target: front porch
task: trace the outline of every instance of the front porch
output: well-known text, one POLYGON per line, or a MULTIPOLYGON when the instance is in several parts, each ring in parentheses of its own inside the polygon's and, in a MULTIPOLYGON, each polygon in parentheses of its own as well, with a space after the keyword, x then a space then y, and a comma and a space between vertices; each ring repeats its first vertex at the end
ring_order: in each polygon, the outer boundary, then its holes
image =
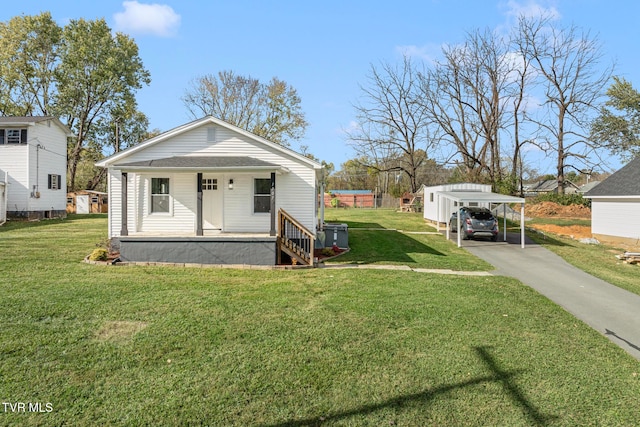
POLYGON ((119 165, 110 191, 120 203, 110 203, 110 232, 113 250, 118 250, 123 262, 152 262, 169 263, 266 265, 293 264, 313 265, 313 253, 315 234, 308 226, 316 223, 314 204, 317 188, 283 167, 256 159, 241 157, 174 157, 149 161, 135 162, 119 165), (292 209, 295 217, 285 212, 282 206, 292 209), (280 190, 276 192, 276 181, 280 190))
POLYGON ((291 263, 296 264, 313 265, 313 255, 315 236, 282 209, 278 210, 278 232, 276 236, 269 233, 226 233, 214 230, 201 230, 202 236, 196 233, 174 232, 137 232, 129 235, 113 238, 111 243, 112 249, 120 252, 120 260, 124 262, 151 262, 168 263, 254 265, 271 266, 291 263))

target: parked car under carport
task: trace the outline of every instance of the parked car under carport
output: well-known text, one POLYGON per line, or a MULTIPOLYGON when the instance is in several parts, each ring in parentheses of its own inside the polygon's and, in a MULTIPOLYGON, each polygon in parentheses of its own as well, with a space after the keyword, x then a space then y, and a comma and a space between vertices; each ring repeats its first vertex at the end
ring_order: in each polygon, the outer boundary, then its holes
POLYGON ((456 232, 460 231, 461 235, 464 240, 477 237, 488 237, 493 241, 497 241, 499 232, 498 221, 493 215, 489 209, 480 207, 461 207, 459 211, 453 213, 449 221, 449 227, 452 232, 456 232))

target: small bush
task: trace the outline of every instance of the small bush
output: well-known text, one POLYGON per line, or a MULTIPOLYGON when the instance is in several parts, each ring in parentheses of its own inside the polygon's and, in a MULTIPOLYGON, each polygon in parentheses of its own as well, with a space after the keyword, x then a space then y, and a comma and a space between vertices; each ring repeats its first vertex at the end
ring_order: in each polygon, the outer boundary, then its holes
POLYGON ((332 248, 323 248, 321 252, 323 256, 334 256, 335 254, 335 253, 332 248))
POLYGON ((90 260, 95 261, 106 261, 108 258, 108 252, 106 249, 102 248, 97 248, 92 251, 92 252, 89 257, 90 260))

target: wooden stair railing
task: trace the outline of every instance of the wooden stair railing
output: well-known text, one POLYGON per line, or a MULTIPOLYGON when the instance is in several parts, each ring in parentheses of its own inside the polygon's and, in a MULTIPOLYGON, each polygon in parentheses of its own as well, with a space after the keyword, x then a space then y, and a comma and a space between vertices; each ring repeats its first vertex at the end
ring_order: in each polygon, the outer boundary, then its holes
POLYGON ((282 263, 282 254, 283 252, 290 256, 293 262, 308 265, 313 265, 313 254, 315 242, 314 234, 285 211, 282 209, 278 210, 277 258, 278 265, 282 263))

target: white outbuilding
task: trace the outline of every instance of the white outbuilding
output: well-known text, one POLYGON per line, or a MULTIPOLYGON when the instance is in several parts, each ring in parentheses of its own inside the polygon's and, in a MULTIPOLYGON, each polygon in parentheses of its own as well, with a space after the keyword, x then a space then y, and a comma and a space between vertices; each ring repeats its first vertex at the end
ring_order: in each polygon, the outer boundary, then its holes
MULTIPOLYGON (((446 184, 434 186, 423 186, 424 198, 424 208, 423 213, 424 219, 438 223, 444 223, 448 222, 450 214, 453 210, 444 203, 442 198, 438 196, 439 193, 446 192, 484 192, 491 193, 491 186, 486 184, 466 183, 455 183, 453 184, 446 184)), ((475 204, 471 206, 489 207, 487 204, 479 205, 475 204)), ((454 202, 454 207, 457 206, 454 202)))
MULTIPOLYGON (((504 242, 506 239, 506 206, 513 203, 520 204, 521 234, 521 245, 523 249, 525 244, 524 229, 524 209, 525 199, 491 192, 491 185, 467 183, 459 183, 428 187, 423 187, 424 195, 424 219, 434 221, 439 232, 441 223, 446 223, 446 235, 449 239, 449 220, 453 212, 463 206, 476 206, 491 209, 492 204, 503 204, 504 209, 502 230, 504 242)), ((457 233, 458 237, 457 245, 461 247, 461 233, 457 233)))

